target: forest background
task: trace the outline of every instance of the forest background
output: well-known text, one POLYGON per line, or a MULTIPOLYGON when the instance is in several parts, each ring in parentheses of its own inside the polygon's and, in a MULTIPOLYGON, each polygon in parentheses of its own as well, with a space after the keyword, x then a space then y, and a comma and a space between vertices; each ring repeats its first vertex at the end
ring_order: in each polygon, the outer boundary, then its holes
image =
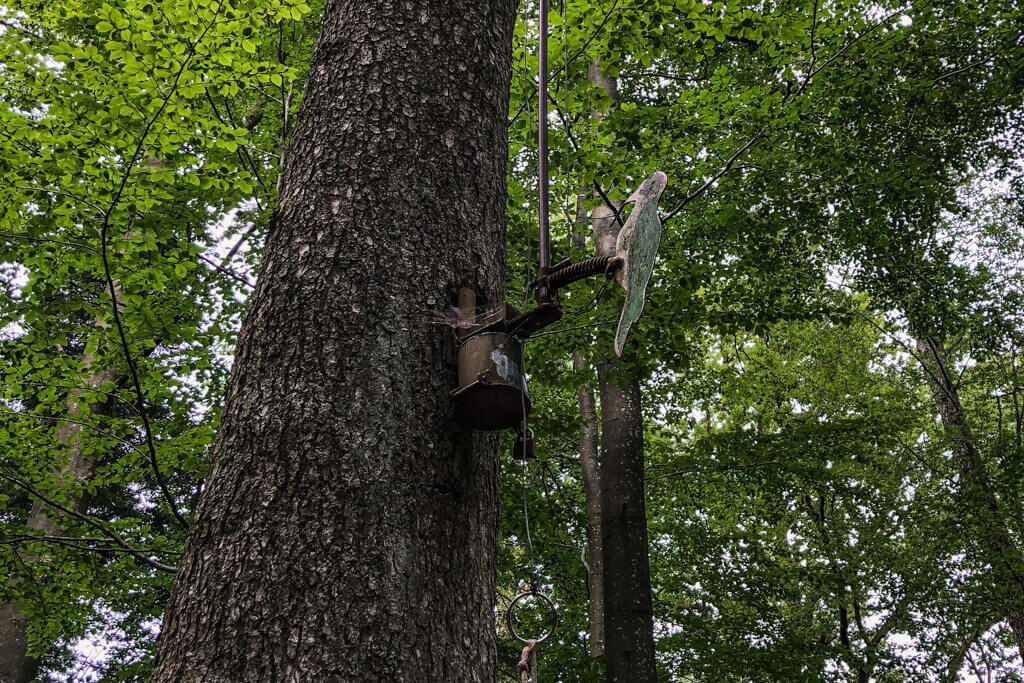
MULTIPOLYGON (((552 223, 555 257, 585 258, 595 251, 589 216, 626 197, 650 171, 669 174, 662 205, 664 235, 644 317, 632 335, 623 367, 642 392, 648 536, 659 672, 668 680, 1024 680, 1024 440, 1021 109, 1024 92, 1024 17, 1017 1, 945 2, 566 0, 551 7, 552 223)), ((239 324, 255 279, 323 7, 300 0, 57 1, 4 3, 0 10, 0 353, 0 609, 5 619, 25 625, 27 652, 53 681, 145 678, 215 431, 239 324)), ((516 593, 532 553, 563 622, 541 651, 543 680, 592 680, 601 673, 590 631, 588 520, 583 470, 596 363, 608 345, 620 299, 600 283, 576 285, 561 301, 573 314, 526 345, 538 458, 520 466, 502 449, 498 609, 516 593)), ((536 5, 523 2, 516 23, 509 127, 507 292, 510 303, 526 306, 536 257, 536 5)), ((514 674, 518 645, 500 630, 501 675, 514 674)), ((431 308, 442 328, 453 318, 447 301, 431 308)))

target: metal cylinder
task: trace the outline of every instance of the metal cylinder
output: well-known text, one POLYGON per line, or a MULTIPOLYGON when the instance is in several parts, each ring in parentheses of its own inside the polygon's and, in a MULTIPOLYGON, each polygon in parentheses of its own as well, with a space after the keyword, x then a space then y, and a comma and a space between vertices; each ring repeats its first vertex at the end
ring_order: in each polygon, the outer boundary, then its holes
POLYGON ((460 345, 458 352, 458 365, 459 387, 453 394, 456 418, 461 422, 476 429, 487 430, 497 430, 515 427, 521 423, 530 410, 530 403, 526 387, 521 344, 515 337, 499 332, 473 334, 460 345))

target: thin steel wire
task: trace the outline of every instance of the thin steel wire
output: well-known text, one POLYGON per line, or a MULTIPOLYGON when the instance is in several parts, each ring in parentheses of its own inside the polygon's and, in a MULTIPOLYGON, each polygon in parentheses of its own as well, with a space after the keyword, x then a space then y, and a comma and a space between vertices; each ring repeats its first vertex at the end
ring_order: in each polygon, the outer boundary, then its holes
MULTIPOLYGON (((525 458, 521 461, 522 467, 522 485, 524 523, 530 562, 531 589, 535 589, 534 583, 536 583, 535 579, 536 565, 530 527, 527 492, 527 471, 528 463, 525 458)), ((522 438, 526 440, 528 432, 528 415, 525 400, 525 392, 520 392, 521 396, 522 414, 523 418, 521 427, 522 431, 522 438)), ((526 350, 524 344, 524 367, 526 360, 526 350)))

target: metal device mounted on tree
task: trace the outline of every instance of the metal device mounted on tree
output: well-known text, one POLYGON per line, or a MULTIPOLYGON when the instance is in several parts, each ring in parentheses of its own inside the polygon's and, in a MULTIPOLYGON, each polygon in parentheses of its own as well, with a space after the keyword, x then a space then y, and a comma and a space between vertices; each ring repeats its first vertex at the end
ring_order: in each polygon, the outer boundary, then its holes
POLYGON ((547 30, 547 0, 539 0, 538 168, 539 262, 537 276, 530 285, 536 289, 536 306, 522 313, 507 304, 495 314, 481 319, 476 316, 477 300, 475 291, 465 286, 458 291, 459 320, 458 388, 452 393, 456 417, 466 425, 483 430, 517 429, 512 456, 524 463, 524 490, 523 509, 530 556, 530 581, 508 606, 506 616, 509 633, 525 644, 518 668, 521 683, 537 682, 537 646, 553 633, 559 618, 554 604, 541 590, 534 562, 526 494, 526 461, 534 457, 533 433, 526 422, 531 407, 525 380, 522 341, 562 318, 563 310, 557 299, 558 290, 585 278, 604 275, 615 280, 625 291, 625 300, 614 339, 614 352, 621 357, 631 327, 642 315, 648 283, 652 274, 661 237, 658 201, 668 182, 665 173, 656 172, 647 177, 625 202, 635 204, 626 221, 621 223, 619 209, 609 203, 619 228, 613 256, 600 256, 575 263, 569 258, 552 265, 549 226, 547 30), (549 628, 541 635, 530 639, 516 629, 516 611, 531 599, 545 605, 551 616, 549 628))
MULTIPOLYGON (((643 312, 647 285, 652 274, 661 235, 658 201, 668 181, 665 173, 656 172, 647 177, 625 202, 635 204, 618 234, 614 255, 593 258, 575 263, 570 258, 551 265, 549 217, 547 74, 547 2, 540 0, 538 116, 538 173, 539 255, 538 274, 531 284, 536 290, 537 306, 522 313, 507 304, 499 315, 475 322, 461 331, 458 355, 459 385, 453 394, 457 419, 473 428, 487 430, 518 428, 517 457, 532 457, 532 437, 523 423, 531 408, 526 386, 521 341, 561 319, 563 311, 557 300, 558 290, 582 279, 603 275, 611 277, 625 290, 625 300, 614 339, 614 352, 621 357, 630 329, 643 312)), ((459 310, 472 318, 476 305, 476 295, 471 289, 464 288, 459 291, 459 310)), ((617 219, 620 211, 612 207, 617 219)))

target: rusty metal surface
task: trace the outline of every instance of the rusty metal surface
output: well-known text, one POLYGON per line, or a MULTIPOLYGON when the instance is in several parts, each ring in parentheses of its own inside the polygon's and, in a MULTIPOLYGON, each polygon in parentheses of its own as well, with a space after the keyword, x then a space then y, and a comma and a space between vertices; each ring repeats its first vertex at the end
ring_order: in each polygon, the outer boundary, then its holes
POLYGON ((513 336, 500 332, 475 333, 464 340, 458 351, 458 365, 459 387, 453 394, 456 416, 459 421, 476 429, 497 430, 518 426, 530 408, 523 367, 521 342, 513 336))
MULTIPOLYGON (((544 275, 550 266, 549 212, 548 201, 548 111, 547 107, 548 87, 547 83, 548 61, 548 34, 547 0, 539 0, 538 6, 539 18, 538 81, 538 171, 539 181, 538 185, 539 251, 539 272, 544 275)), ((544 288, 538 288, 538 301, 543 302, 547 300, 548 291, 544 288)))
POLYGON ((515 318, 506 321, 506 328, 509 333, 523 340, 543 328, 561 319, 563 313, 555 303, 549 301, 541 304, 515 318))
POLYGON ((577 263, 569 263, 554 271, 548 278, 549 286, 555 290, 580 280, 605 273, 610 269, 612 257, 597 257, 577 263))
POLYGON ((531 460, 535 458, 535 444, 533 430, 528 428, 522 431, 521 427, 517 429, 516 438, 513 445, 513 458, 517 460, 531 460))

